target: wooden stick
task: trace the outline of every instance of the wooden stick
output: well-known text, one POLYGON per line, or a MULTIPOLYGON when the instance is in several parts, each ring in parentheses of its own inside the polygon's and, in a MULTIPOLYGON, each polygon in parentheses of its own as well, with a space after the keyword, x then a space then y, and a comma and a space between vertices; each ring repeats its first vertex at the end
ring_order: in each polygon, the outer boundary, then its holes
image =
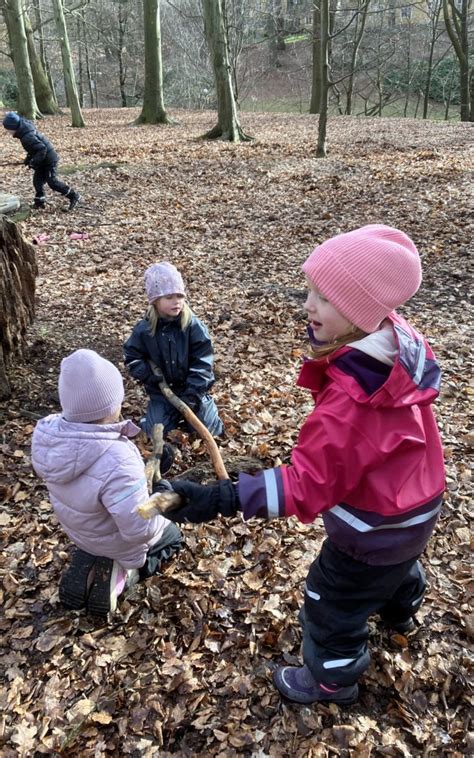
POLYGON ((152 431, 153 454, 147 463, 145 469, 148 489, 150 493, 153 491, 153 485, 160 481, 161 477, 161 461, 163 450, 163 432, 164 428, 163 424, 154 424, 152 431))
POLYGON ((156 365, 150 360, 150 365, 154 373, 160 378, 159 385, 161 391, 164 396, 184 417, 188 422, 197 432, 203 440, 209 453, 216 475, 218 479, 228 479, 229 477, 219 450, 215 441, 207 428, 197 417, 185 402, 176 396, 172 391, 156 365))
MULTIPOLYGON (((160 378, 159 385, 163 395, 183 416, 198 433, 204 441, 210 456, 216 475, 218 479, 229 479, 222 457, 215 441, 207 428, 197 417, 187 404, 175 395, 172 391, 156 365, 151 360, 149 362, 154 374, 160 378)), ((156 515, 163 515, 182 506, 182 500, 177 493, 164 491, 153 494, 147 501, 138 506, 137 512, 143 519, 150 519, 156 515)), ((161 452, 159 452, 160 460, 163 446, 162 425, 155 425, 152 432, 154 456, 147 465, 147 483, 151 475, 151 482, 158 481, 161 477, 158 459, 158 478, 156 471, 157 454, 155 450, 159 444, 159 432, 156 427, 161 426, 161 452)), ((153 488, 149 485, 149 490, 153 488)))
POLYGON ((179 508, 182 504, 181 498, 177 493, 170 491, 154 493, 148 500, 137 507, 137 513, 143 518, 148 520, 157 515, 166 515, 166 513, 179 508))

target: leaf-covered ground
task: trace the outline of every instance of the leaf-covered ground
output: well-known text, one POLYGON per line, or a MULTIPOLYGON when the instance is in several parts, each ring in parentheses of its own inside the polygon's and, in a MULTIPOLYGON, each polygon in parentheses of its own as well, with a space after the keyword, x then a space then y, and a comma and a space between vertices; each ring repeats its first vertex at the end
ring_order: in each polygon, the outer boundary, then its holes
MULTIPOLYGON (((21 223, 26 238, 39 237, 36 321, 29 332, 25 359, 12 369, 13 397, 1 406, 0 467, 4 475, 1 493, 1 679, 1 756, 190 756, 465 756, 474 752, 469 729, 468 652, 474 624, 470 603, 474 584, 469 570, 469 452, 474 440, 467 410, 474 394, 469 316, 469 248, 472 238, 472 125, 399 120, 338 118, 330 123, 329 158, 315 160, 316 122, 312 116, 246 115, 244 127, 258 139, 240 146, 196 140, 215 121, 213 113, 181 113, 176 127, 130 127, 131 110, 88 111, 86 130, 72 130, 66 116, 49 119, 42 127, 60 151, 63 167, 84 200, 73 215, 63 215, 64 200, 50 192, 48 209, 21 223), (121 344, 145 309, 142 273, 151 262, 168 259, 183 271, 192 308, 208 324, 214 339, 218 379, 214 393, 226 423, 227 437, 220 445, 225 461, 252 454, 266 467, 288 461, 299 428, 312 403, 308 394, 293 386, 305 345, 304 284, 299 267, 316 243, 334 234, 374 220, 399 226, 411 235, 422 250, 425 284, 404 312, 431 340, 445 373, 437 412, 445 443, 448 480, 444 511, 424 559, 430 586, 414 637, 390 637, 371 620, 372 663, 361 683, 360 702, 344 710, 332 704, 307 707, 283 704, 271 681, 272 669, 283 661, 299 662, 300 635, 297 617, 305 574, 324 537, 320 522, 306 527, 294 521, 244 523, 241 519, 185 529, 186 547, 162 574, 135 588, 109 623, 60 609, 57 596, 58 579, 71 549, 51 511, 45 488, 30 470, 30 441, 35 415, 58 410, 57 381, 60 358, 78 347, 94 348, 121 366, 121 344)), ((181 434, 175 475, 208 459, 201 443, 181 434)), ((19 166, 4 168, 3 189, 31 198, 31 175, 19 166)), ((126 414, 137 420, 145 407, 145 394, 127 378, 126 414)), ((23 158, 19 144, 2 135, 2 162, 23 158)))

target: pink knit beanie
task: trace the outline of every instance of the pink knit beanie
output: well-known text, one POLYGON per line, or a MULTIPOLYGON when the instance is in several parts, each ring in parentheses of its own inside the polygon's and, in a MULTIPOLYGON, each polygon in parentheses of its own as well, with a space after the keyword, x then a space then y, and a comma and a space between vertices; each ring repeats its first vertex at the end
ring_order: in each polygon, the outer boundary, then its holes
POLYGON ((157 298, 168 295, 177 294, 185 295, 185 290, 183 280, 181 275, 175 266, 168 262, 161 262, 163 263, 153 264, 145 271, 145 287, 149 303, 153 303, 157 298))
POLYGON ((413 296, 420 286, 422 276, 419 254, 412 240, 404 233, 394 228, 380 224, 372 224, 334 237, 324 242, 316 248, 302 266, 303 271, 314 285, 345 318, 365 332, 369 333, 375 331, 386 316, 413 296))
POLYGON ((79 349, 62 360, 59 379, 59 397, 64 417, 67 421, 82 423, 101 420, 115 412, 122 404, 124 397, 124 388, 121 374, 113 364, 99 355, 94 351, 87 349, 79 349))

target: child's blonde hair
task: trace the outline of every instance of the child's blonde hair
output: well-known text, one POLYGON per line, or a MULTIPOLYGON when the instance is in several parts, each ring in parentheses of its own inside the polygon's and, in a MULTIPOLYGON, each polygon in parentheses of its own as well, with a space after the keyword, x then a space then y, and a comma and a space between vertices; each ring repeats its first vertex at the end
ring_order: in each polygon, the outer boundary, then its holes
MULTIPOLYGON (((150 327, 150 334, 154 337, 160 317, 155 307, 155 303, 149 304, 146 314, 146 319, 148 320, 150 327)), ((182 330, 185 330, 190 323, 192 316, 191 311, 187 302, 184 302, 180 317, 180 326, 182 330)))
POLYGON ((356 326, 352 325, 351 331, 341 337, 337 338, 326 344, 322 344, 321 346, 311 345, 311 356, 316 359, 327 357, 343 346, 361 339, 367 336, 367 333, 356 326))

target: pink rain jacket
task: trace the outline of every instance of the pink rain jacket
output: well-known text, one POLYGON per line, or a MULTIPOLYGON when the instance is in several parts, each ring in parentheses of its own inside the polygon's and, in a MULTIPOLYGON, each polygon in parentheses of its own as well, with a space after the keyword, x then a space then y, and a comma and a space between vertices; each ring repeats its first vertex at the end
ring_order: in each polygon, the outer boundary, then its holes
POLYGON ((303 523, 310 523, 321 513, 328 536, 337 547, 357 560, 374 565, 396 564, 416 556, 422 552, 433 529, 440 510, 445 481, 442 446, 431 405, 438 394, 440 371, 429 345, 403 318, 394 313, 388 318, 393 330, 393 342, 396 352, 392 366, 385 365, 364 352, 363 341, 356 348, 345 346, 327 358, 305 361, 297 384, 311 389, 316 405, 303 426, 292 454, 292 465, 266 470, 254 476, 242 474, 239 479, 239 496, 244 517, 258 516, 268 518, 296 515, 303 523))
POLYGON ((32 464, 37 474, 45 481, 54 510, 63 528, 71 540, 80 548, 91 554, 117 560, 126 568, 138 568, 144 565, 147 549, 159 540, 168 521, 159 515, 147 521, 136 515, 135 508, 148 497, 143 461, 137 447, 129 440, 140 431, 131 421, 125 421, 107 425, 68 422, 56 413, 40 420, 34 430, 32 444, 32 464))

